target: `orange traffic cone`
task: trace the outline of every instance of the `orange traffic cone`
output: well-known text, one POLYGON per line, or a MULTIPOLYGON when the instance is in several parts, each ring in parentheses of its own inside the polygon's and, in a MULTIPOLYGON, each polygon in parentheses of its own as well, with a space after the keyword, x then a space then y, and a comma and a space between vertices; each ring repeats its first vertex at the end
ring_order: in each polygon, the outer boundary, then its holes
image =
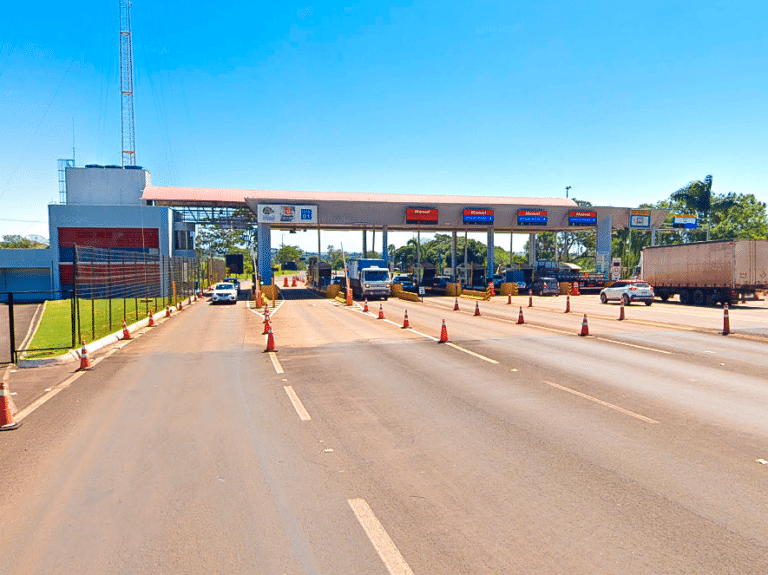
POLYGON ((10 396, 6 382, 3 380, 0 384, 0 431, 17 429, 21 425, 20 421, 14 424, 10 408, 10 396))
POLYGON ((269 316, 265 314, 264 329, 262 335, 267 335, 271 329, 271 324, 269 320, 269 316))
POLYGON ((171 317, 171 313, 170 306, 168 305, 166 305, 166 318, 170 318, 171 317))
POLYGON ((284 287, 289 287, 288 280, 287 276, 284 276, 283 288, 284 287))
POLYGON ((404 320, 403 324, 402 329, 405 329, 410 328, 408 316, 407 311, 407 309, 406 308, 404 315, 404 320))
POLYGON ((511 298, 511 294, 512 293, 508 294, 508 298, 507 305, 511 305, 512 301, 511 298))
POLYGON ((579 335, 582 336, 588 336, 589 332, 587 320, 587 316, 588 315, 584 314, 582 324, 581 331, 579 335))
POLYGON ((448 342, 448 336, 445 321, 443 318, 442 323, 440 338, 438 342, 439 343, 444 343, 448 342))
POLYGON ((177 304, 177 308, 179 312, 183 311, 183 305, 182 301, 178 301, 177 304))
POLYGON ((455 299, 455 304, 453 310, 454 311, 459 311, 459 309, 458 298, 455 299))
POLYGON ((572 283, 571 295, 577 296, 581 295, 579 289, 579 283, 577 282, 572 283))
POLYGON ((622 299, 620 303, 620 312, 618 320, 620 321, 625 319, 625 309, 624 300, 622 299))
POLYGON ((533 296, 529 295, 529 300, 528 307, 533 307, 533 304, 532 297, 533 296))
POLYGON ((123 335, 122 339, 127 340, 128 340, 132 339, 129 331, 128 330, 125 319, 123 319, 122 324, 122 331, 123 335))
POLYGON ((723 335, 729 335, 730 333, 729 313, 728 308, 728 304, 726 301, 724 304, 724 322, 723 335))
POLYGON ((380 303, 380 307, 377 320, 378 319, 384 319, 383 305, 381 304, 380 303))
POLYGON ((495 287, 493 283, 494 282, 489 282, 488 287, 488 291, 490 296, 493 297, 496 295, 495 292, 495 287))
POLYGON ((263 303, 262 296, 261 292, 259 292, 256 297, 256 307, 259 308, 263 307, 263 303))
POLYGON ((293 276, 291 287, 297 287, 297 281, 296 276, 293 276))
POLYGON ((153 312, 151 309, 148 313, 148 319, 149 317, 148 326, 151 327, 155 327, 155 323, 153 317, 153 312))
POLYGON ((82 341, 83 345, 82 349, 80 353, 81 357, 80 367, 78 371, 88 370, 92 369, 92 365, 88 355, 86 344, 85 340, 82 341))
POLYGON ((565 313, 570 313, 571 310, 570 305, 570 296, 571 295, 567 294, 566 301, 566 306, 565 313))
POLYGON ((517 324, 523 324, 525 323, 523 313, 521 305, 519 309, 519 314, 517 322, 517 324))
POLYGON ((369 313, 369 309, 367 297, 364 300, 364 306, 363 311, 367 313, 368 311, 369 313))
POLYGON ((270 328, 267 335, 267 346, 265 350, 265 352, 277 352, 275 345, 273 333, 272 329, 270 328))
POLYGON ((476 306, 474 314, 474 316, 479 316, 481 315, 479 307, 479 303, 480 302, 476 301, 476 306))

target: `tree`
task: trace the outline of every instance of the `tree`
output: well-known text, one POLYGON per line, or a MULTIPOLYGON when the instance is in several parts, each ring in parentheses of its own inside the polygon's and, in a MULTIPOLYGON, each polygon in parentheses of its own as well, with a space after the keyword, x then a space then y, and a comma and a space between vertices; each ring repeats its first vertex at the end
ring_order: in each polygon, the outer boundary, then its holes
POLYGON ((276 262, 280 264, 281 266, 288 262, 299 262, 303 256, 303 251, 299 247, 295 246, 285 245, 279 249, 275 257, 276 262))
POLYGON ((49 247, 48 245, 36 239, 24 237, 20 235, 3 235, 0 244, 0 249, 45 249, 49 247))
POLYGON ((728 210, 734 205, 731 199, 721 197, 715 197, 713 202, 712 189, 712 175, 706 175, 704 182, 698 180, 689 182, 689 184, 673 193, 670 197, 671 200, 681 202, 687 211, 695 214, 703 221, 706 226, 706 239, 710 239, 710 225, 712 212, 721 213, 728 210))
POLYGON ((722 196, 718 196, 717 200, 720 205, 727 204, 731 206, 725 211, 719 211, 713 215, 711 237, 716 240, 721 239, 736 239, 749 238, 756 239, 768 237, 768 217, 766 213, 766 203, 758 201, 753 194, 737 194, 730 192, 722 196))

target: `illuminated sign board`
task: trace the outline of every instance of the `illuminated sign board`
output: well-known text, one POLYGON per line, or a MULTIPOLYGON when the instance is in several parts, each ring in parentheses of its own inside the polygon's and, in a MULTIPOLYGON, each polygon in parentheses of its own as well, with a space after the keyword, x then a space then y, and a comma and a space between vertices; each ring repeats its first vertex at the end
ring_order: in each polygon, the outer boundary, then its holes
POLYGON ((569 211, 569 226, 595 226, 597 223, 597 213, 593 211, 569 211))
POLYGON ((494 223, 494 210, 490 209, 485 209, 465 208, 463 211, 463 222, 466 224, 471 224, 494 223))
POLYGON ((672 224, 673 228, 697 229, 697 215, 673 215, 673 220, 672 224))
POLYGON ((438 224, 438 210, 434 208, 406 208, 406 223, 409 224, 431 223, 438 224))
POLYGON ((629 223, 629 228, 635 228, 646 229, 650 228, 651 222, 651 210, 630 210, 629 223))
POLYGON ((305 205, 258 204, 257 209, 257 217, 259 223, 308 224, 315 224, 318 222, 317 217, 317 206, 305 205))
POLYGON ((518 210, 517 215, 517 224, 523 226, 546 226, 548 221, 547 210, 518 210))

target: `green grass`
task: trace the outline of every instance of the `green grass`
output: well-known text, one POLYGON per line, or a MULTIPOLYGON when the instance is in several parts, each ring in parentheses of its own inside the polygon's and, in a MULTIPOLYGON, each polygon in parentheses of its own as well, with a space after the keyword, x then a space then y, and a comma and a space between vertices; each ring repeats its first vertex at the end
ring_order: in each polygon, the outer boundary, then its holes
MULTIPOLYGON (((157 313, 167 304, 174 305, 166 298, 146 298, 117 299, 79 300, 80 320, 80 336, 76 340, 75 348, 80 346, 83 339, 88 343, 120 330, 123 318, 130 324, 147 317, 147 308, 157 313)), ((60 355, 72 348, 72 300, 52 300, 47 302, 42 319, 25 355, 27 359, 50 357, 60 355)))

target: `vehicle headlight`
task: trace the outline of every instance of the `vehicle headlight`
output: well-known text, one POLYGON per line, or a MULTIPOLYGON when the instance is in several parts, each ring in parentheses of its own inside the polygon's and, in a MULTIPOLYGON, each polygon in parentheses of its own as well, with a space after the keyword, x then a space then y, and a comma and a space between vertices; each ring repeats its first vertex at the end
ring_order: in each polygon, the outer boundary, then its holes
POLYGON ((365 284, 364 284, 366 288, 369 288, 370 286, 371 285, 367 283, 365 284))
POLYGON ((385 285, 385 287, 389 288, 391 284, 389 283, 391 282, 386 282, 385 285))

